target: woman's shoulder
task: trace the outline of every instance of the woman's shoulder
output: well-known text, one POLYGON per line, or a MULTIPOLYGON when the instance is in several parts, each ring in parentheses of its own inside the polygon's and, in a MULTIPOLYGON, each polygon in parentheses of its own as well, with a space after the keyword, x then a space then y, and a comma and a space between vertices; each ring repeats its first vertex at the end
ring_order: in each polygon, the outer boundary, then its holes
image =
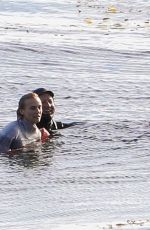
POLYGON ((11 135, 14 134, 12 135, 16 134, 17 131, 18 133, 18 122, 17 121, 13 121, 11 122, 4 127, 1 132, 1 135, 11 135))

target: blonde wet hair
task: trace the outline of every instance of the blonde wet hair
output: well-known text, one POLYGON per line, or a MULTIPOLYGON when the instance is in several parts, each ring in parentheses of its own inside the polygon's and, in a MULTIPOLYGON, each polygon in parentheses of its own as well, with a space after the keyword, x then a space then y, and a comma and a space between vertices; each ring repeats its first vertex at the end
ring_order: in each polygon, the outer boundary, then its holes
POLYGON ((30 93, 23 95, 20 99, 18 104, 17 115, 17 119, 23 119, 23 116, 21 112, 20 111, 20 110, 25 108, 25 104, 26 100, 31 99, 38 99, 36 98, 40 99, 38 95, 35 93, 30 93))

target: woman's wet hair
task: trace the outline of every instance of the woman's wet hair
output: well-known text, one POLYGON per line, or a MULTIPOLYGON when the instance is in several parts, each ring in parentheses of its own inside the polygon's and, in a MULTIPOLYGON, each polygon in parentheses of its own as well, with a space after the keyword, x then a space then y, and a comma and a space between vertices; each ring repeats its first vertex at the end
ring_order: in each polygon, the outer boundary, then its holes
POLYGON ((18 104, 17 115, 17 119, 23 119, 23 113, 22 115, 20 110, 25 108, 25 104, 26 100, 31 99, 35 99, 39 98, 40 99, 38 95, 35 93, 30 93, 23 95, 20 99, 18 104))

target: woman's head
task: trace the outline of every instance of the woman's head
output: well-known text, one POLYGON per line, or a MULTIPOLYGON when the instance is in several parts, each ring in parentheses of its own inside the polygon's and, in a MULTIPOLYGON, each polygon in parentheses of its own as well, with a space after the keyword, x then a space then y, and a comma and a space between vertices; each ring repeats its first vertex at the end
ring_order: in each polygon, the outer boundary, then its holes
POLYGON ((40 99, 38 95, 34 93, 28 93, 21 97, 21 98, 18 105, 17 114, 17 118, 20 119, 24 119, 32 123, 33 124, 35 124, 39 122, 41 118, 42 112, 42 104, 40 99))

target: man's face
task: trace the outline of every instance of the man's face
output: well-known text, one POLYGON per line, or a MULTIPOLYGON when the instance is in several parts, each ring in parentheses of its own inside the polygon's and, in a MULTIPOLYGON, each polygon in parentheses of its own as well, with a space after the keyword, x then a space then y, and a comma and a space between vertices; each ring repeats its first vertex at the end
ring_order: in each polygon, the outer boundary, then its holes
POLYGON ((41 103, 42 101, 42 106, 43 114, 45 115, 49 115, 50 117, 54 117, 53 116, 55 112, 55 106, 54 102, 53 97, 52 98, 49 94, 45 93, 41 95, 40 94, 41 103))
POLYGON ((33 99, 28 99, 25 101, 25 105, 23 109, 20 110, 21 114, 23 115, 23 119, 24 119, 32 123, 33 124, 35 124, 39 122, 41 118, 42 112, 42 104, 40 98, 31 98, 33 99))

